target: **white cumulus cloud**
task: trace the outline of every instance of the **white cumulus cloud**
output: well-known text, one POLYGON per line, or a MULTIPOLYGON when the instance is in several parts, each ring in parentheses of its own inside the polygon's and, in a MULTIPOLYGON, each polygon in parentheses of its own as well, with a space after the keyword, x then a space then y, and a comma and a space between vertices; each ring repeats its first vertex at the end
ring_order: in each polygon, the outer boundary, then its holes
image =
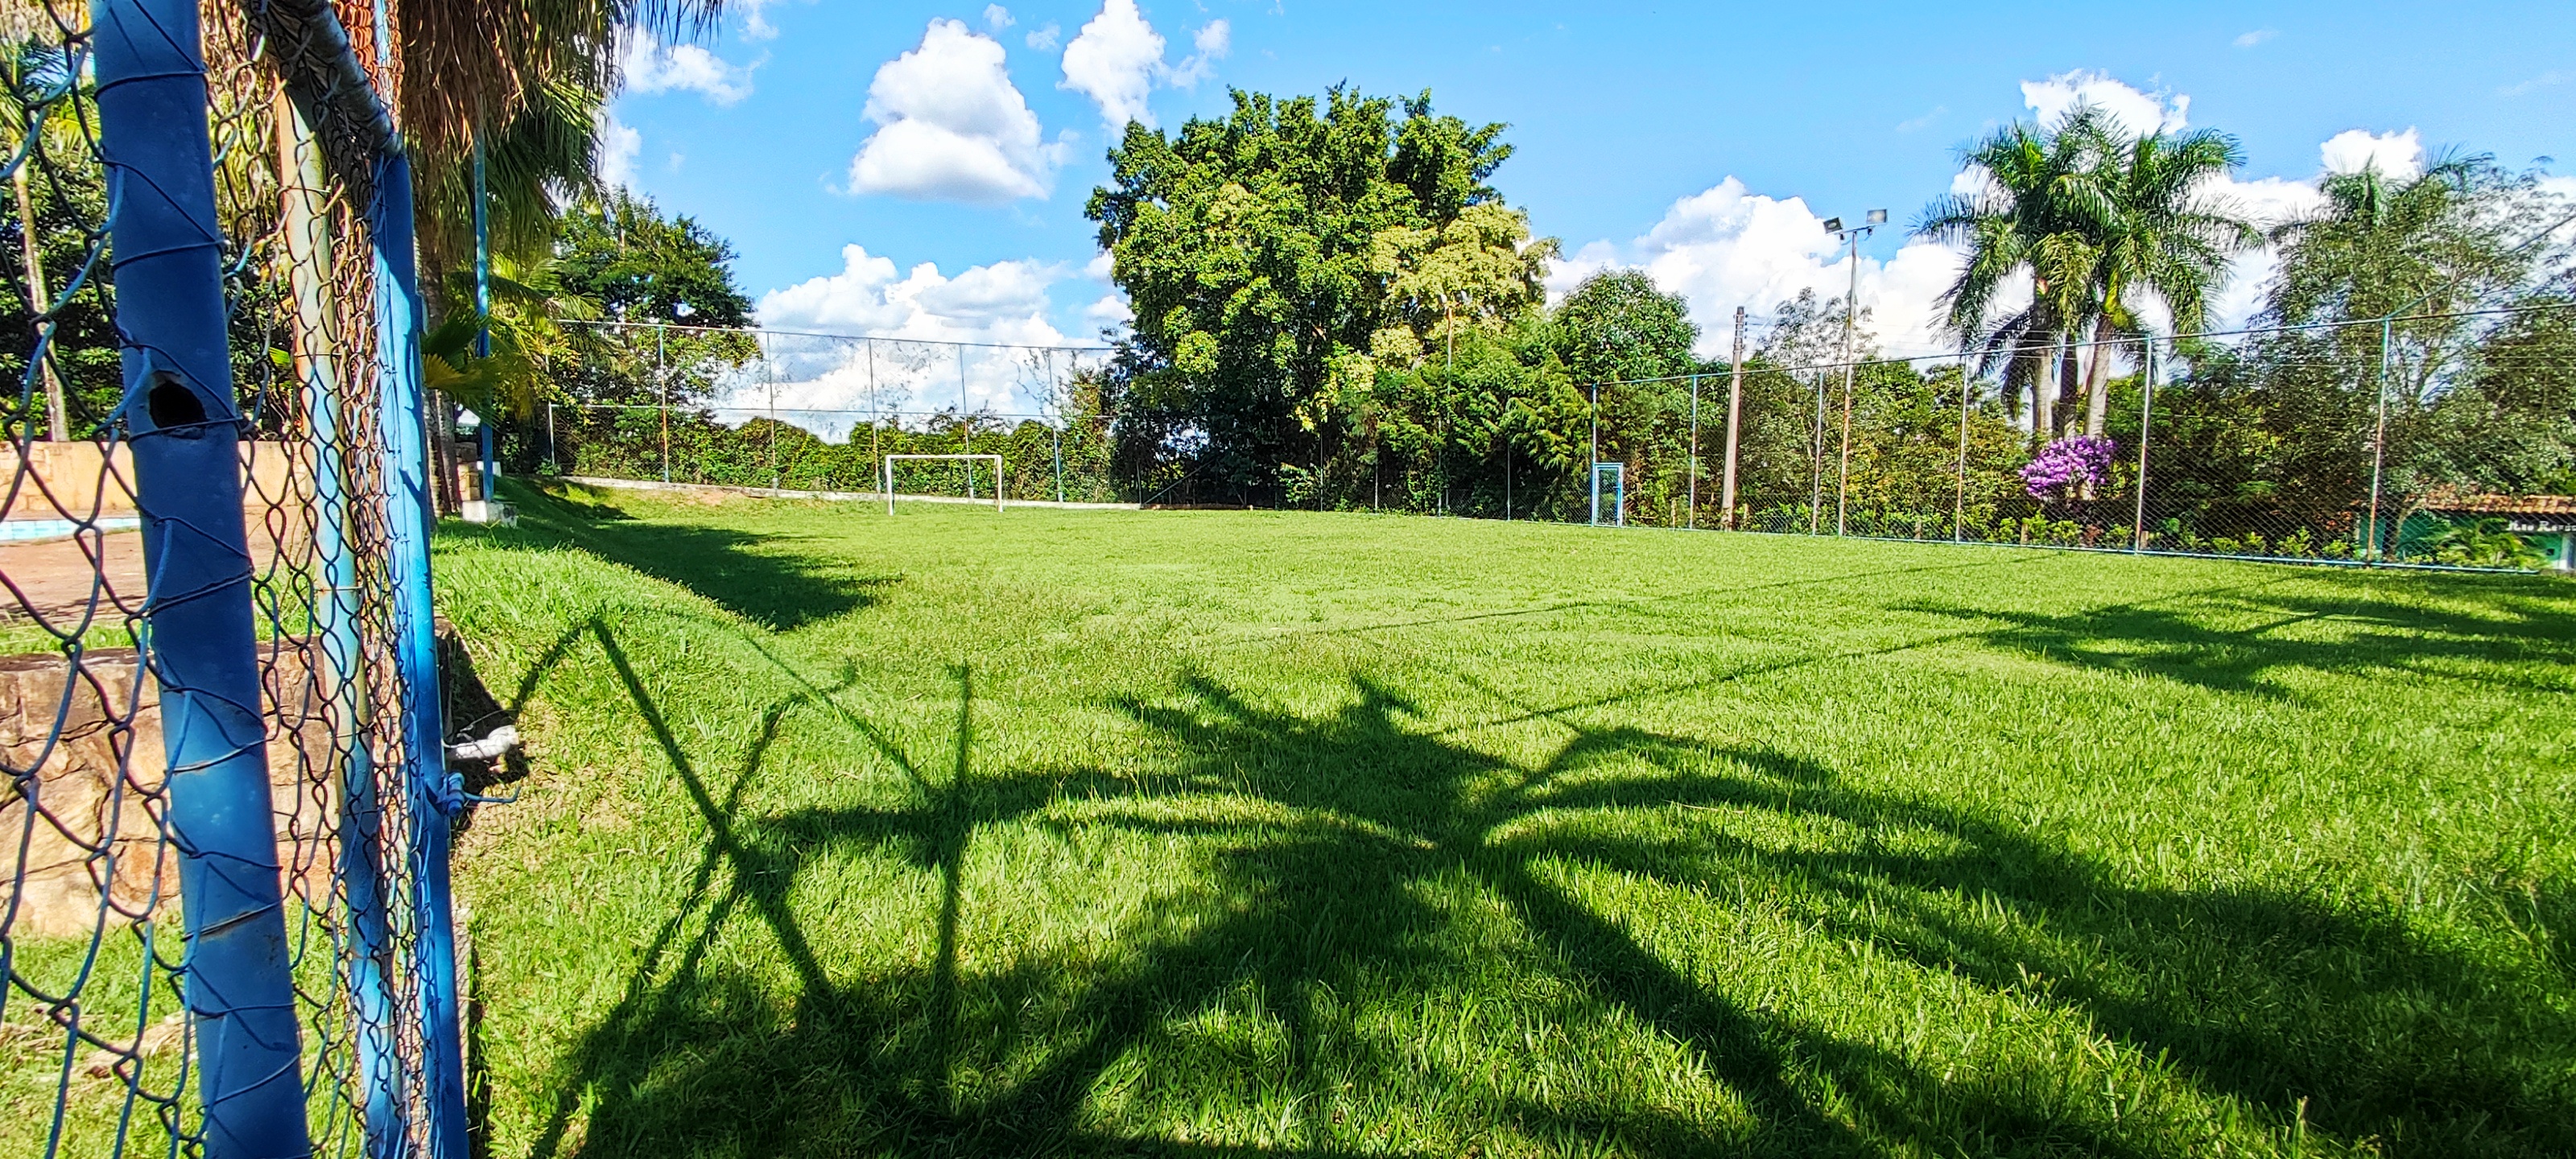
POLYGON ((2321 146, 2321 163, 2328 173, 2353 173, 2374 165, 2383 175, 2399 180, 2408 180, 2422 173, 2424 152, 2419 132, 2412 127, 2402 131, 2378 134, 2359 129, 2347 130, 2332 137, 2321 146))
MULTIPOLYGON (((2227 200, 2238 215, 2264 228, 2309 215, 2326 203, 2314 180, 2273 176, 2251 180, 2227 177, 2212 183, 2210 193, 2227 200)), ((2267 247, 2241 253, 2233 259, 2229 277, 2208 303, 2208 325, 2216 329, 2233 329, 2244 325, 2259 311, 2279 264, 2276 254, 2267 247)))
POLYGON ((999 261, 944 276, 933 262, 899 271, 894 261, 854 244, 843 247, 843 270, 764 294, 756 307, 760 325, 777 330, 870 336, 887 340, 870 344, 780 336, 769 340, 770 373, 759 381, 744 381, 727 394, 724 406, 749 410, 766 409, 773 389, 780 417, 832 438, 863 417, 842 413, 879 406, 902 413, 914 426, 929 412, 958 406, 961 388, 969 409, 1021 415, 1042 413, 1052 402, 1048 384, 1062 379, 1077 360, 1096 361, 1098 356, 1059 351, 1051 358, 1028 348, 1095 345, 1089 337, 1067 338, 1049 320, 1051 287, 1075 275, 1059 264, 1028 260, 999 261))
MULTIPOLYGON (((1683 296, 1702 331, 1701 353, 1722 356, 1731 343, 1732 311, 1742 305, 1758 319, 1805 288, 1827 299, 1845 294, 1852 272, 1850 255, 1822 227, 1822 217, 1799 198, 1757 194, 1731 176, 1710 189, 1676 200, 1652 229, 1625 244, 1602 239, 1584 245, 1554 269, 1547 284, 1558 298, 1592 273, 1619 268, 1643 269, 1665 290, 1683 296)), ((1949 246, 1909 238, 1883 261, 1863 255, 1859 268, 1859 297, 1886 354, 1943 354, 1954 348, 1938 329, 1938 296, 1956 277, 1963 255, 1949 246)), ((2423 147, 2416 129, 2384 133, 2351 130, 2320 144, 2319 170, 2298 176, 2223 177, 2207 190, 2261 227, 2311 214, 2325 204, 2318 183, 2328 173, 2353 171, 2369 161, 2401 179, 2423 171, 2423 147)), ((2080 101, 2101 107, 2134 131, 2173 131, 2185 127, 2189 97, 2143 91, 2103 74, 2078 71, 2022 84, 2025 104, 2042 119, 2055 118, 2080 101)), ((2268 249, 2257 249, 2237 257, 2228 280, 2211 302, 2208 323, 2217 330, 2241 327, 2258 311, 2278 261, 2268 249)), ((1954 177, 1950 192, 1971 196, 1992 190, 1988 174, 1970 166, 1954 177)), ((2018 309, 2028 299, 2027 283, 2006 289, 2001 309, 2018 309)), ((2576 178, 2554 178, 2570 195, 2576 195, 2576 178)))
POLYGON ((2038 81, 2026 81, 2020 85, 2026 105, 2036 111, 2043 124, 2054 122, 2079 103, 2096 106, 2130 133, 2175 132, 2187 126, 2190 98, 2162 92, 2147 93, 2098 71, 2075 70, 2038 81))
MULTIPOLYGON (((1733 309, 1742 305, 1758 317, 1807 288, 1822 298, 1838 298, 1850 290, 1851 257, 1804 201, 1753 194, 1736 178, 1730 176, 1713 188, 1678 200, 1653 229, 1624 248, 1603 241, 1588 244, 1551 274, 1550 291, 1561 296, 1590 274, 1618 267, 1643 268, 1664 290, 1682 295, 1702 333, 1700 345, 1703 354, 1722 355, 1731 345, 1733 309)), ((1952 250, 1929 242, 1909 241, 1890 260, 1860 258, 1860 298, 1885 351, 1906 354, 1931 353, 1946 348, 1937 335, 1933 301, 1956 273, 1958 258, 1952 250)))
MULTIPOLYGON (((740 66, 727 62, 703 46, 693 44, 665 45, 643 31, 629 27, 619 33, 619 70, 625 90, 643 95, 674 91, 695 91, 716 105, 731 106, 752 94, 752 66, 740 66)), ((759 14, 756 7, 751 15, 756 20, 759 14)))
POLYGON ((606 186, 632 188, 642 145, 641 135, 639 131, 618 121, 603 110, 599 119, 599 146, 597 170, 600 181, 606 186))
POLYGON ((1105 251, 1096 254, 1082 269, 1082 276, 1105 287, 1106 291, 1083 310, 1082 317, 1087 330, 1093 334, 1106 330, 1122 331, 1133 322, 1132 307, 1123 291, 1117 288, 1112 280, 1115 266, 1113 256, 1105 251))
POLYGON ((1003 46, 954 20, 931 20, 921 45, 878 69, 863 114, 879 126, 851 162, 849 186, 854 193, 888 193, 909 198, 991 204, 1045 195, 1063 149, 1042 142, 1039 121, 1007 74, 1003 46))
POLYGON ((1057 23, 1050 22, 1045 25, 1027 34, 1024 38, 1024 43, 1033 50, 1044 52, 1055 52, 1061 44, 1061 28, 1057 23))
POLYGON ((1192 36, 1195 53, 1174 66, 1164 61, 1166 41, 1144 18, 1134 0, 1105 0, 1100 11, 1081 28, 1062 56, 1064 79, 1060 87, 1087 95, 1099 108, 1104 121, 1114 133, 1132 121, 1151 127, 1156 125, 1147 99, 1156 85, 1189 88, 1214 75, 1215 62, 1230 54, 1231 26, 1224 19, 1213 20, 1192 36))
POLYGON ((2234 38, 2231 44, 2240 49, 2252 49, 2278 36, 2277 30, 2266 28, 2246 32, 2234 38))
POLYGON ((1133 322, 1132 306, 1124 295, 1119 293, 1107 293, 1096 299, 1083 310, 1083 318, 1095 331, 1123 329, 1133 322))
POLYGON ((1214 62, 1229 56, 1231 44, 1230 24, 1225 19, 1218 19, 1201 28, 1193 37, 1193 46, 1197 51, 1169 71, 1167 80, 1176 87, 1189 88, 1214 75, 1214 62))
POLYGON ((1162 61, 1165 41, 1143 17, 1133 0, 1106 0, 1100 12, 1082 28, 1063 53, 1064 87, 1088 96, 1099 106, 1104 121, 1116 129, 1131 121, 1154 125, 1146 100, 1162 61))
MULTIPOLYGON (((2230 201, 2238 214, 2262 226, 2273 226, 2313 214, 2326 205, 2318 180, 2325 174, 2357 171, 2366 163, 2376 162, 2384 174, 2402 180, 2422 172, 2422 151, 2419 134, 2411 129, 2379 135, 2356 129, 2335 135, 2320 146, 2320 172, 2305 179, 2274 176, 2257 179, 2225 178, 2212 184, 2212 192, 2230 201)), ((2219 329, 2235 329, 2248 323, 2259 310, 2279 267, 2277 255, 2267 247, 2237 255, 2228 280, 2209 303, 2209 325, 2219 329)))
POLYGON ((988 4, 982 13, 987 26, 997 33, 1016 24, 1016 20, 1007 8, 999 4, 988 4))

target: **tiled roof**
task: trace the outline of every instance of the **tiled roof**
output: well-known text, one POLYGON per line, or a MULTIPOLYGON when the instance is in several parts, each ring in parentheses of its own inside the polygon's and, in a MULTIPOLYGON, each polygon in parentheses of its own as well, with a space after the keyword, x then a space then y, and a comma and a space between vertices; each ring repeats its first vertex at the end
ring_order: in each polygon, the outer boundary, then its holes
POLYGON ((2524 496, 2451 492, 2437 493, 2427 497, 2421 504, 2424 509, 2435 512, 2492 515, 2576 515, 2576 496, 2552 495, 2532 495, 2524 496))

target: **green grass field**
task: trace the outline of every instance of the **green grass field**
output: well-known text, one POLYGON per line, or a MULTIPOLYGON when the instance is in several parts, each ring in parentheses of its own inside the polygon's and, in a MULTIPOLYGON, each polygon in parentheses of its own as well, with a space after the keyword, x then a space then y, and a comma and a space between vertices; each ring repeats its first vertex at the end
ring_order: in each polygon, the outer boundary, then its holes
POLYGON ((520 528, 444 534, 437 582, 482 683, 530 736, 516 803, 478 811, 456 867, 473 937, 477 1110, 493 1155, 2569 1155, 2576 1137, 2576 585, 2542 578, 2384 574, 1998 549, 1320 514, 1086 512, 661 500, 623 493, 523 493, 520 528))

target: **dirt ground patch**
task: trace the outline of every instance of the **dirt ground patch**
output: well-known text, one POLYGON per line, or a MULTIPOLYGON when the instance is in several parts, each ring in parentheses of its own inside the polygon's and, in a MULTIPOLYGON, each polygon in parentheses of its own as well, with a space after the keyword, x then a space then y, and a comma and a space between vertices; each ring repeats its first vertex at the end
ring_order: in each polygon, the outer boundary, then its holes
MULTIPOLYGON (((77 626, 80 617, 94 608, 100 622, 113 623, 141 610, 146 587, 141 533, 138 529, 104 532, 91 531, 65 538, 0 544, 0 580, 9 591, 0 601, 0 629, 42 622, 68 631, 77 626)), ((279 543, 263 525, 256 522, 249 528, 255 573, 265 573, 280 554, 279 543)), ((299 543, 299 537, 289 536, 288 544, 299 543)))

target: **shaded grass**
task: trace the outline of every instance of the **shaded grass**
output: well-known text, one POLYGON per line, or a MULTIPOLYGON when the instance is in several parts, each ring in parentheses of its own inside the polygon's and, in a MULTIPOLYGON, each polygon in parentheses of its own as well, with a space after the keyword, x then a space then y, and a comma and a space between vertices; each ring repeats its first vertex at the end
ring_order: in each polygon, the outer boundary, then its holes
POLYGON ((2055 553, 1304 514, 924 510, 521 493, 525 525, 443 537, 440 594, 496 698, 531 737, 522 802, 478 814, 457 874, 474 916, 484 1145, 495 1154, 2553 1154, 2576 1148, 2576 976, 2570 973, 2570 588, 2545 579, 2374 574, 2055 553))

